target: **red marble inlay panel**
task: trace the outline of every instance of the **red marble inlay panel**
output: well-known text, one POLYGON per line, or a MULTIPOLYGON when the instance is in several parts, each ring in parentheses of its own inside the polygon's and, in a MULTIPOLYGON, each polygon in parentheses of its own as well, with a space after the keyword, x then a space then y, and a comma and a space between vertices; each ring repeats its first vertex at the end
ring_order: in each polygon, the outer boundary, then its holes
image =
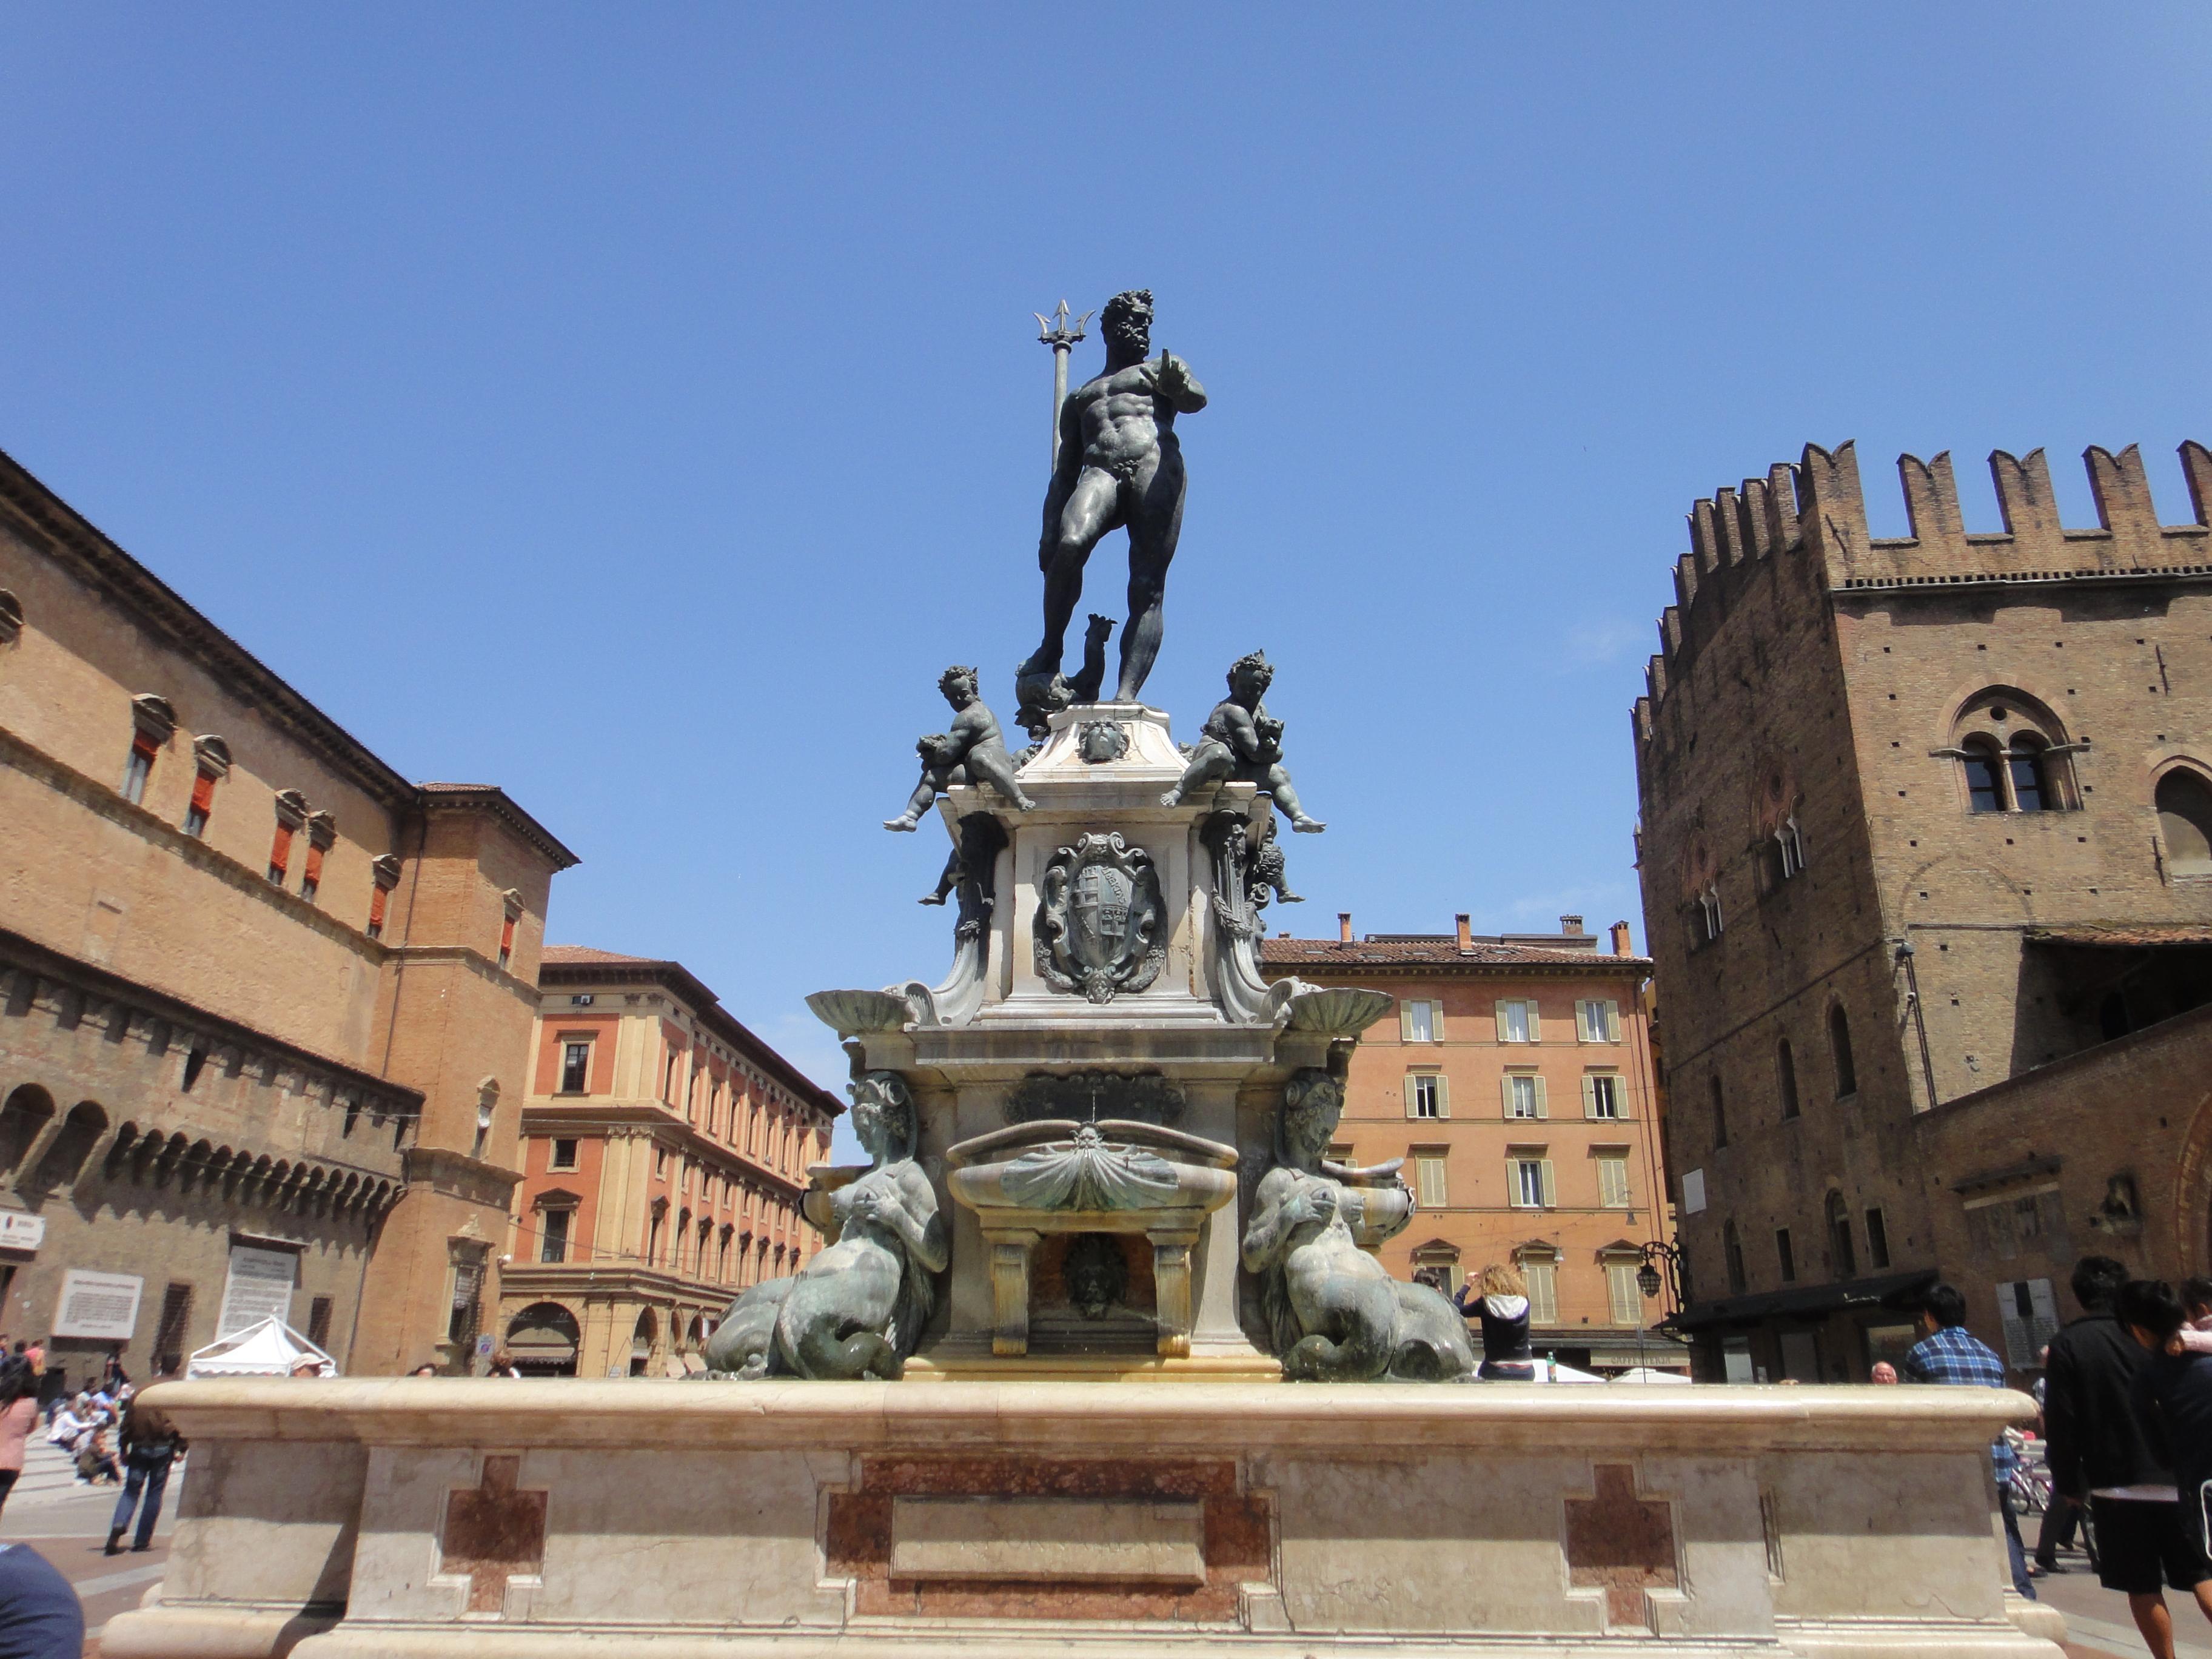
POLYGON ((1637 1498, 1633 1468, 1626 1465, 1595 1466, 1593 1498, 1566 1498, 1566 1554, 1571 1585, 1602 1588, 1606 1593, 1608 1629, 1634 1626, 1656 1631, 1647 1590, 1679 1587, 1672 1506, 1665 1501, 1643 1501, 1637 1498))
POLYGON ((1234 1495, 1237 1490, 1236 1468, 1231 1460, 1188 1460, 1148 1462, 1120 1459, 1042 1458, 1006 1453, 1003 1455, 866 1457, 864 1461, 860 1492, 900 1495, 976 1495, 1184 1498, 1234 1495))
POLYGON ((501 1614, 510 1577, 538 1573, 544 1563, 548 1492, 518 1490, 520 1455, 487 1455, 484 1459, 478 1487, 450 1492, 441 1540, 441 1574, 469 1577, 466 1613, 501 1614))
POLYGON ((1231 1460, 1188 1460, 1148 1463, 1120 1459, 1062 1459, 993 1455, 865 1458, 857 1492, 830 1496, 824 1544, 829 1571, 856 1580, 857 1610, 865 1614, 991 1618, 1227 1622, 1237 1616, 1239 1584, 1272 1578, 1273 1513, 1270 1497, 1238 1493, 1236 1466, 1231 1460), (892 1498, 922 1495, 1201 1499, 1206 1583, 1193 1587, 1093 1580, 1066 1584, 992 1579, 919 1581, 890 1577, 892 1498))

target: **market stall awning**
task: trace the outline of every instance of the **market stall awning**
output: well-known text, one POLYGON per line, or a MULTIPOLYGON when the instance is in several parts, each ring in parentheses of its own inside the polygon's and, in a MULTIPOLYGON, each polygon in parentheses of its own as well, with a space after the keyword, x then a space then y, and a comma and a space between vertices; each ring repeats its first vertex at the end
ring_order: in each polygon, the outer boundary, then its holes
POLYGON ((1698 1304, 1663 1322, 1673 1331, 1691 1332, 1735 1326, 1749 1327, 1776 1317, 1812 1318, 1854 1308, 1887 1306, 1903 1310, 1938 1277, 1935 1268, 1924 1268, 1844 1282, 1793 1287, 1786 1290, 1698 1304))

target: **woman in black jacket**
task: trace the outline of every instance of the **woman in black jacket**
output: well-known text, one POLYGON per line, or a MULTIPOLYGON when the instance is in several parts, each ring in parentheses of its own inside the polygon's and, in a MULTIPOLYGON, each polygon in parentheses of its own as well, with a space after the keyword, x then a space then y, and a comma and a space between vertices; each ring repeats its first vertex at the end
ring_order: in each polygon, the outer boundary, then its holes
POLYGON ((1529 1306, 1523 1277, 1512 1267, 1494 1263, 1485 1267, 1478 1282, 1480 1293, 1469 1301, 1468 1286, 1463 1286, 1454 1299, 1462 1316, 1479 1319, 1484 1358, 1478 1374, 1484 1380, 1533 1382, 1534 1374, 1529 1337, 1529 1306))

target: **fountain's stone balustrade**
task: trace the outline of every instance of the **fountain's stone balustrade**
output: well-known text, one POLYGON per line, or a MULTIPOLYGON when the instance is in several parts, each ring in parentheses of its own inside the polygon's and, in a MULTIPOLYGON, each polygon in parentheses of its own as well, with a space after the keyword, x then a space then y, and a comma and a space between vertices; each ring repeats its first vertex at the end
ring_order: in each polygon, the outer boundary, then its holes
POLYGON ((1986 1449, 2001 1425, 2033 1414, 2023 1395, 1960 1389, 1291 1386, 1218 1383, 755 1383, 254 1379, 161 1385, 155 1395, 192 1438, 192 1472, 160 1599, 106 1627, 103 1659, 331 1659, 556 1658, 591 1654, 736 1656, 1036 1653, 1040 1641, 1106 1659, 1184 1651, 1297 1659, 1327 1651, 1558 1656, 1560 1652, 1869 1659, 1934 1654, 2057 1659, 2057 1650, 2008 1618, 1986 1449))

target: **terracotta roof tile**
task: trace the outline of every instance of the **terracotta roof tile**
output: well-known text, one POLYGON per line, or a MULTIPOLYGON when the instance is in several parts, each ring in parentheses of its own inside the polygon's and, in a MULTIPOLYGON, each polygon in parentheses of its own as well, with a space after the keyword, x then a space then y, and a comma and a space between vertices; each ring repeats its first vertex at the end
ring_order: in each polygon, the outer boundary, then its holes
POLYGON ((648 965, 657 963, 660 959, 640 957, 586 946, 566 945, 548 945, 542 949, 541 960, 544 963, 559 965, 586 964, 648 965))
POLYGON ((1478 941, 1463 951, 1452 938, 1419 941, 1307 939, 1272 937, 1261 941, 1261 965, 1269 968, 1422 965, 1575 966, 1599 969, 1649 971, 1649 958, 1616 956, 1590 950, 1556 949, 1478 941))

